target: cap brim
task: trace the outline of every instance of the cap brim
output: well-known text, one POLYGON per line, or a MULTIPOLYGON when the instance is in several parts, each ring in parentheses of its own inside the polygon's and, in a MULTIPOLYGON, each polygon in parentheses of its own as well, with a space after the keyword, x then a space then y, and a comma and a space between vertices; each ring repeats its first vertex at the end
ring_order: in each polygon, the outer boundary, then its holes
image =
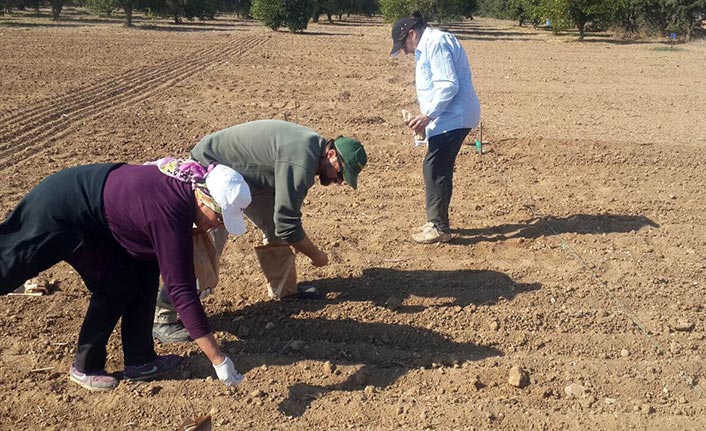
POLYGON ((345 169, 344 167, 344 178, 345 182, 349 185, 355 190, 357 190, 357 180, 358 174, 354 172, 346 167, 345 169))
POLYGON ((246 227, 241 210, 235 210, 234 212, 230 212, 224 211, 223 218, 225 227, 227 231, 231 234, 236 235, 240 235, 246 232, 246 227))
POLYGON ((392 48, 390 54, 391 57, 395 57, 399 55, 400 54, 405 42, 404 38, 403 40, 395 41, 392 48))

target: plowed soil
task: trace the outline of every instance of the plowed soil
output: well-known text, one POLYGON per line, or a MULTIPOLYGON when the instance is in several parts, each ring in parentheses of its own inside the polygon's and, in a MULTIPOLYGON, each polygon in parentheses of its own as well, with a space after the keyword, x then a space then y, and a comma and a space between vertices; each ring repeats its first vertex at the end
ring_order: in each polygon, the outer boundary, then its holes
MULTIPOLYGON (((247 380, 235 392, 224 388, 195 344, 157 345, 158 352, 186 355, 184 368, 166 379, 147 383, 122 382, 112 393, 91 393, 69 382, 68 372, 89 293, 77 275, 63 263, 45 273, 60 282, 60 289, 47 297, 0 297, 0 430, 126 429, 153 430, 176 429, 186 419, 210 413, 215 429, 327 430, 332 429, 418 429, 705 430, 706 404, 703 379, 706 374, 706 191, 706 43, 700 41, 671 48, 660 41, 625 42, 610 35, 591 35, 581 44, 573 34, 559 36, 507 22, 478 19, 448 26, 461 39, 470 59, 483 111, 483 155, 468 144, 458 158, 451 214, 455 234, 450 244, 422 246, 408 240, 410 231, 425 222, 421 160, 424 152, 401 122, 400 109, 417 112, 412 57, 389 59, 389 25, 378 18, 351 17, 332 23, 311 24, 305 34, 275 33, 253 22, 224 17, 212 22, 174 25, 137 19, 135 29, 125 29, 117 19, 100 19, 69 9, 59 23, 21 13, 0 18, 0 210, 3 214, 44 177, 68 166, 103 161, 143 162, 169 155, 183 157, 203 135, 234 124, 262 118, 288 119, 319 130, 324 136, 353 135, 365 142, 370 160, 356 192, 347 187, 313 187, 303 208, 307 233, 329 253, 331 265, 317 269, 298 256, 299 277, 326 293, 326 301, 268 302, 253 250, 260 237, 254 229, 227 244, 219 289, 203 302, 219 339, 247 380), (529 378, 523 388, 510 384, 511 368, 520 367, 529 378)), ((118 328, 110 341, 108 371, 120 372, 123 367, 118 328)), ((481 138, 475 130, 468 143, 481 138)))

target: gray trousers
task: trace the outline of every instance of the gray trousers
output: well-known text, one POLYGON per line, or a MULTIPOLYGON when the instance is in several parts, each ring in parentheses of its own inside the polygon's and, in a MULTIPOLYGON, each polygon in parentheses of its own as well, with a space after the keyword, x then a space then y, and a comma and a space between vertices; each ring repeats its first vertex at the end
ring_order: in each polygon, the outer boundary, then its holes
MULTIPOLYGON (((274 190, 251 189, 252 202, 243 213, 262 231, 263 239, 263 244, 270 244, 284 241, 277 239, 275 234, 274 217, 274 190)), ((174 323, 178 321, 178 316, 175 310, 164 286, 161 286, 158 293, 154 321, 156 323, 174 323)), ((214 242, 219 258, 223 253, 228 236, 228 232, 223 228, 218 228, 208 231, 214 242)), ((199 286, 197 279, 197 289, 199 289, 200 297, 203 298, 211 291, 201 290, 202 286, 199 286)), ((209 286, 204 286, 203 288, 212 288, 209 286)))
POLYGON ((423 162, 423 175, 425 183, 425 193, 426 215, 427 222, 433 223, 440 232, 450 233, 450 225, 448 212, 453 190, 453 175, 456 158, 460 150, 463 141, 471 129, 457 129, 428 138, 428 149, 423 162))

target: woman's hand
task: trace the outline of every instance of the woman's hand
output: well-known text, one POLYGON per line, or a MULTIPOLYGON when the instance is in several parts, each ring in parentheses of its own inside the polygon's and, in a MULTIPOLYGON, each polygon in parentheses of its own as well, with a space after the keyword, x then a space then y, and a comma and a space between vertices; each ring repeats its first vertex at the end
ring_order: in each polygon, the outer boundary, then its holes
POLYGON ((231 387, 232 386, 234 387, 239 385, 243 382, 244 378, 235 368, 234 364, 231 359, 226 356, 224 361, 219 364, 214 364, 213 366, 219 379, 227 386, 231 387))

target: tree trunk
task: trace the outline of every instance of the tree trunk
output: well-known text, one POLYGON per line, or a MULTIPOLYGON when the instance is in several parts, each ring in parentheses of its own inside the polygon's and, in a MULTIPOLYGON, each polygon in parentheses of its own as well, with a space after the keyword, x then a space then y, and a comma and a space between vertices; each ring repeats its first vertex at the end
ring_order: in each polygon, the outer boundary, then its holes
POLYGON ((129 5, 124 6, 125 18, 125 25, 128 27, 132 27, 132 15, 133 7, 131 2, 129 5))
POLYGON ((583 16, 582 16, 578 19, 576 19, 577 26, 579 33, 579 41, 583 41, 584 40, 585 32, 585 27, 587 23, 587 19, 583 16))
POLYGON ((626 31, 630 33, 631 34, 637 33, 638 29, 639 29, 638 20, 639 18, 637 13, 631 12, 630 12, 628 17, 627 20, 626 27, 626 31))
POLYGON ((54 21, 58 20, 62 9, 64 0, 52 0, 52 16, 54 21))
POLYGON ((318 23, 322 12, 322 8, 318 6, 314 9, 314 11, 311 18, 313 23, 318 23))

